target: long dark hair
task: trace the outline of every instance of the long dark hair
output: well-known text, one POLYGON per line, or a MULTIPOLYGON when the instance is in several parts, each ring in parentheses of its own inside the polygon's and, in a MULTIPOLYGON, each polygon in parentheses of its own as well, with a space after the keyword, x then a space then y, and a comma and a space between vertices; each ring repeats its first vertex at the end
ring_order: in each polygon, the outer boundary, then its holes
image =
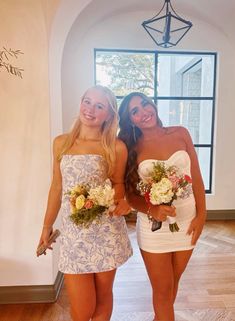
POLYGON ((151 99, 144 94, 140 92, 132 92, 125 97, 122 101, 119 108, 119 124, 120 130, 118 136, 126 145, 128 150, 128 157, 126 170, 125 177, 125 181, 126 189, 132 192, 136 192, 136 185, 139 179, 137 169, 138 171, 137 158, 137 153, 135 148, 139 139, 142 135, 141 130, 137 127, 133 125, 130 119, 129 109, 129 105, 132 98, 137 96, 148 102, 155 110, 156 112, 158 126, 162 127, 163 126, 158 114, 157 106, 153 102, 151 99))

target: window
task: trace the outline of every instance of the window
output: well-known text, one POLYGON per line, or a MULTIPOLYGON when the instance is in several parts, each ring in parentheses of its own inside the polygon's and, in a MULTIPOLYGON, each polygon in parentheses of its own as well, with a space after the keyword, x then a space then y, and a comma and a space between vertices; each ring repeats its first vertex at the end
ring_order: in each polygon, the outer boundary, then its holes
POLYGON ((214 127, 215 88, 216 68, 216 53, 189 52, 141 51, 113 50, 95 49, 95 83, 107 86, 112 89, 119 101, 127 94, 133 91, 139 91, 144 93, 152 98, 158 106, 159 115, 165 126, 180 125, 186 127, 189 131, 196 149, 206 189, 206 192, 210 193, 212 184, 213 137, 214 127))

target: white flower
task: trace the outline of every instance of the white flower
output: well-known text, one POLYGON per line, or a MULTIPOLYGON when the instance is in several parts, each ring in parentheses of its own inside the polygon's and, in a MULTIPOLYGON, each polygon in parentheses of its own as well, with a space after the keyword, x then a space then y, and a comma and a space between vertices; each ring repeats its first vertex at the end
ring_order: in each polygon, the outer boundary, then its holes
POLYGON ((180 189, 179 187, 176 193, 176 196, 179 197, 181 196, 184 190, 184 189, 180 187, 180 189))
POLYGON ((114 190, 109 183, 106 183, 106 184, 98 186, 89 190, 89 194, 88 198, 92 200, 96 205, 100 205, 102 206, 109 207, 114 204, 114 190))
POLYGON ((159 205, 163 203, 169 203, 172 199, 174 195, 172 188, 173 186, 170 180, 166 178, 162 178, 160 182, 156 183, 153 183, 150 192, 150 202, 154 205, 159 205))

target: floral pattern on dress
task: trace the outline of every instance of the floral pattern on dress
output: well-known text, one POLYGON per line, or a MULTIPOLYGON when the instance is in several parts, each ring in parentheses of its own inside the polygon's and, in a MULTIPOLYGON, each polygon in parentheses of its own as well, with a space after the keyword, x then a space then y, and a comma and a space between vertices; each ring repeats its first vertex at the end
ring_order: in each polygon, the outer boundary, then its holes
POLYGON ((104 214, 98 224, 95 220, 88 228, 83 228, 76 225, 70 220, 70 208, 69 197, 66 192, 78 184, 85 184, 89 183, 90 186, 96 186, 103 183, 107 177, 107 163, 101 155, 87 154, 85 155, 64 155, 61 160, 62 186, 63 186, 61 212, 62 220, 62 224, 60 240, 60 247, 59 270, 64 273, 72 274, 89 273, 94 273, 108 271, 116 268, 126 262, 128 258, 132 255, 132 248, 130 242, 124 217, 111 216, 107 214, 104 214))

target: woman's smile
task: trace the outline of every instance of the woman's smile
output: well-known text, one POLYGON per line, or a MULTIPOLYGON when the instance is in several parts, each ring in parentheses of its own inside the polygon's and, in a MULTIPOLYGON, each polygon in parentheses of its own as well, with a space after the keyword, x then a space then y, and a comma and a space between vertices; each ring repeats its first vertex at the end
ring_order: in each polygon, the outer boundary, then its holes
POLYGON ((151 112, 151 114, 143 116, 142 121, 142 123, 147 123, 152 120, 153 115, 151 112))
POLYGON ((90 120, 94 120, 95 118, 92 114, 84 112, 83 111, 83 115, 85 119, 90 120))

